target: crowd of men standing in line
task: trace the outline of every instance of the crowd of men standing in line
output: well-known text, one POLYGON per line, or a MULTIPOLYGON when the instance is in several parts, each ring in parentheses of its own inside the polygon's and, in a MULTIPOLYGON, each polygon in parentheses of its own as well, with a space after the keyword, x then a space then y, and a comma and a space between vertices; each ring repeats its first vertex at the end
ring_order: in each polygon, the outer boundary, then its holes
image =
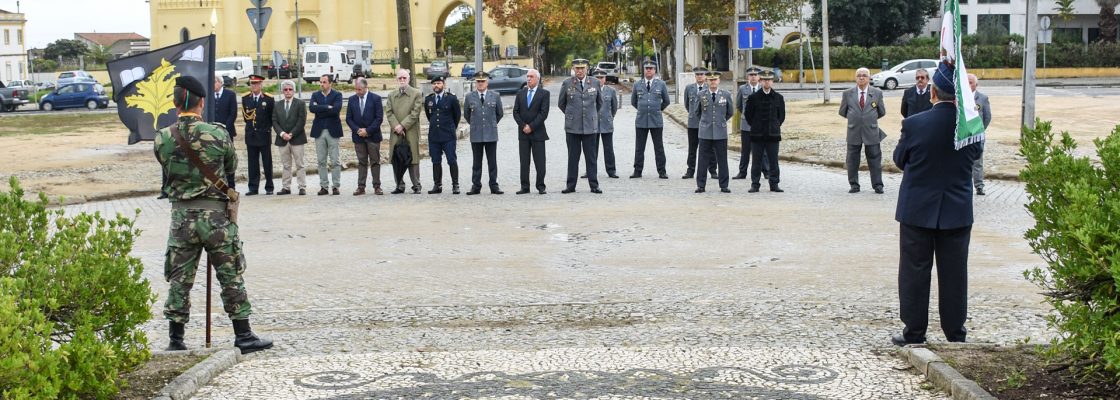
MULTIPOLYGON (((442 78, 431 79, 432 93, 425 97, 419 90, 410 86, 411 74, 402 68, 395 76, 399 87, 389 93, 387 101, 369 90, 367 82, 359 77, 342 116, 343 95, 333 88, 329 75, 320 78, 320 90, 313 93, 308 106, 294 95, 294 82, 281 82, 282 97, 276 100, 261 91, 263 76, 250 76, 250 92, 240 100, 249 170, 247 196, 258 195, 263 174, 265 194, 274 194, 271 145, 278 147, 282 166, 282 186, 277 195, 295 194, 290 183, 295 176, 299 195, 307 194, 303 146, 309 142, 304 128, 309 110, 314 115, 309 135, 315 142, 321 195, 339 195, 341 168, 338 145, 343 136, 343 118, 349 128, 359 166, 355 195, 365 195, 368 182, 374 194, 383 195, 380 169, 383 122, 389 123, 390 149, 407 143, 408 155, 390 150, 394 178, 394 194, 405 193, 404 173, 409 175, 411 193, 421 193, 419 138, 421 117, 429 121, 428 148, 433 168, 433 187, 428 194, 443 193, 444 158, 454 194, 461 194, 456 146, 459 121, 467 122, 473 158, 469 195, 481 193, 484 159, 490 193, 502 194, 497 178, 498 123, 505 117, 501 94, 487 90, 488 74, 481 71, 474 76, 475 89, 461 99, 447 91, 442 78)), ((682 179, 696 179, 696 193, 705 192, 709 173, 718 182, 721 192, 730 192, 729 180, 751 178, 750 192, 758 192, 764 179, 772 192, 781 192, 778 150, 785 116, 785 98, 772 87, 773 73, 749 68, 747 81, 738 87, 734 96, 719 87, 721 74, 695 67, 696 82, 685 86, 688 145, 687 170, 682 179), (737 110, 740 115, 740 162, 733 177, 727 162, 728 122, 737 110)), ((557 106, 563 114, 568 165, 563 193, 575 192, 579 177, 587 179, 592 193, 603 193, 597 176, 600 142, 608 178, 618 178, 614 147, 614 117, 621 106, 617 91, 606 84, 606 72, 596 71, 589 77, 587 59, 572 61, 573 76, 562 82, 557 106), (585 175, 579 175, 579 159, 583 158, 585 175)), ((842 93, 839 114, 847 120, 847 168, 851 194, 861 191, 858 172, 862 153, 866 158, 874 192, 883 194, 881 141, 887 136, 877 122, 887 113, 882 91, 870 85, 870 71, 863 67, 856 72, 856 85, 842 93)), ((512 112, 517 128, 521 195, 533 188, 545 195, 547 129, 545 123, 551 108, 550 92, 542 87, 540 72, 529 70, 526 85, 515 96, 512 112)), ((664 120, 662 112, 670 103, 668 85, 657 77, 656 63, 643 63, 643 77, 633 84, 630 102, 635 111, 635 154, 631 179, 644 176, 646 143, 653 141, 655 168, 660 179, 668 179, 663 138, 664 120)), ((923 69, 916 71, 917 84, 904 92, 900 108, 904 118, 931 109, 929 74, 923 69)), ((235 122, 238 112, 236 94, 223 88, 220 78, 214 81, 215 122, 223 123, 233 138, 237 133, 235 122)), ((985 94, 974 92, 986 127, 991 118, 990 105, 985 94)), ((974 164, 975 193, 984 195, 982 158, 974 164)), ((225 176, 230 186, 235 186, 232 170, 225 176)), ((976 77, 968 77, 975 91, 976 77)))

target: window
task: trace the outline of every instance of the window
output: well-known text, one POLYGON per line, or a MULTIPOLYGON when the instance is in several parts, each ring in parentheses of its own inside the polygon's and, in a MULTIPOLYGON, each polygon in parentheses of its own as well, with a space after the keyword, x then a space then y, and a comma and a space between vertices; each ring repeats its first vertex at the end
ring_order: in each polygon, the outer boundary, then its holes
POLYGON ((59 75, 59 79, 69 78, 73 78, 74 77, 74 73, 72 72, 64 72, 59 75))
POLYGON ((921 62, 920 63, 920 68, 934 68, 936 67, 936 63, 932 61, 923 61, 921 62))
POLYGON ((493 79, 501 78, 505 78, 509 75, 507 70, 503 68, 493 70, 490 74, 490 78, 493 79))
POLYGON ((6 45, 10 45, 10 30, 6 29, 4 31, 4 44, 6 45))
POLYGON ((312 52, 307 52, 305 58, 305 63, 315 63, 316 57, 316 53, 312 52))
POLYGON ((1053 34, 1052 41, 1055 43, 1083 43, 1082 34, 1082 28, 1055 28, 1053 34))
POLYGON ((961 35, 970 34, 969 29, 968 31, 969 24, 969 20, 967 15, 962 15, 960 19, 961 19, 961 35))
POLYGON ((908 63, 902 67, 899 71, 899 72, 912 71, 919 68, 920 63, 915 61, 915 62, 908 63))
POLYGON ((989 14, 985 15, 977 15, 977 29, 976 34, 981 35, 1005 35, 1009 34, 1010 20, 1010 16, 1006 14, 989 14))
POLYGON ((17 30, 17 44, 19 45, 23 45, 23 33, 22 29, 18 29, 20 30, 17 30))
POLYGON ((329 54, 326 52, 318 52, 318 62, 321 63, 329 63, 329 54))
POLYGON ((68 85, 58 90, 59 95, 60 94, 69 94, 74 92, 75 90, 76 85, 68 85))
POLYGON ((180 36, 181 42, 185 42, 190 40, 190 33, 188 29, 184 27, 185 28, 182 28, 180 32, 180 36))

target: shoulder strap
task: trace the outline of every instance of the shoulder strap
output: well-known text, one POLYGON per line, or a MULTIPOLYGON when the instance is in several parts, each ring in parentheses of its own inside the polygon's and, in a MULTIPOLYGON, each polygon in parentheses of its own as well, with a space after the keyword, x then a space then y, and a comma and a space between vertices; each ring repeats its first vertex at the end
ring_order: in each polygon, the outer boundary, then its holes
POLYGON ((202 172, 204 176, 210 183, 212 187, 216 187, 220 191, 224 193, 229 189, 224 180, 218 178, 211 169, 204 164, 195 150, 191 148, 186 140, 181 134, 178 124, 170 126, 170 133, 175 139, 179 148, 183 151, 194 166, 202 172))

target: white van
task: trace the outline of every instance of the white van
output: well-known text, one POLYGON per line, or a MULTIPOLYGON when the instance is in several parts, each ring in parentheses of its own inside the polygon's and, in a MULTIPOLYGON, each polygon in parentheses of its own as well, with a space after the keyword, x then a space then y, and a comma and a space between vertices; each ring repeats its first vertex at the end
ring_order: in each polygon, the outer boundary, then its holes
POLYGON ((354 66, 353 69, 356 75, 360 75, 368 78, 372 76, 372 70, 371 57, 373 49, 372 43, 368 41, 348 40, 344 40, 333 43, 336 45, 343 47, 346 51, 347 56, 354 66))
POLYGON ((353 61, 349 59, 344 48, 336 45, 310 44, 304 46, 303 55, 303 79, 309 83, 317 82, 322 75, 332 75, 334 82, 344 81, 353 82, 353 61))
POLYGON ((249 76, 253 73, 254 67, 252 59, 246 56, 235 56, 233 57, 225 57, 217 59, 215 67, 215 75, 223 78, 226 85, 236 86, 239 81, 247 82, 249 76))

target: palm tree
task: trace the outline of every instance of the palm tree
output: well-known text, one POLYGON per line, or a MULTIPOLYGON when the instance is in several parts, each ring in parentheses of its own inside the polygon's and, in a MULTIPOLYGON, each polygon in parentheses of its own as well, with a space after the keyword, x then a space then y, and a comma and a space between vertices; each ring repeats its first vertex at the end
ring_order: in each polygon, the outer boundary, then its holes
POLYGON ((1116 14, 1116 7, 1120 4, 1120 0, 1095 0, 1100 7, 1100 19, 1099 24, 1100 32, 1099 41, 1113 43, 1117 41, 1117 31, 1120 26, 1116 14))
POLYGON ((108 46, 96 45, 92 45, 88 53, 88 56, 95 64, 104 65, 113 58, 113 56, 108 46))

